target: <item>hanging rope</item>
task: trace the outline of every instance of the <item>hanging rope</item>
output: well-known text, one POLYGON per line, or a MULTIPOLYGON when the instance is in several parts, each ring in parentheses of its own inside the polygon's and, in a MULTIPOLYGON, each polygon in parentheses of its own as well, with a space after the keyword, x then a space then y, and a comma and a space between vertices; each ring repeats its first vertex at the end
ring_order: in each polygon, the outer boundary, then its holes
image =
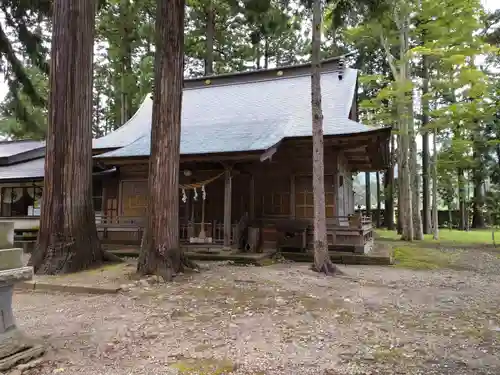
POLYGON ((225 172, 221 172, 221 173, 213 177, 203 181, 189 184, 180 184, 178 188, 183 189, 187 190, 201 188, 206 185, 216 180, 223 175, 224 175, 225 172))

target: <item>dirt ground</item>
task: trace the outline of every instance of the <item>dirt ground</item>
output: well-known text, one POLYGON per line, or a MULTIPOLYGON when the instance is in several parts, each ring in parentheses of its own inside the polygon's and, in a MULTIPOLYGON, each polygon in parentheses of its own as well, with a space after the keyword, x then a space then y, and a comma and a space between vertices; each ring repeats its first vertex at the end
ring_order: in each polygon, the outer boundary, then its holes
POLYGON ((329 278, 313 273, 306 264, 278 264, 266 267, 245 267, 216 263, 206 265, 201 273, 181 276, 175 283, 139 287, 121 294, 101 296, 15 292, 15 312, 18 325, 30 335, 44 340, 52 348, 42 364, 22 373, 29 374, 87 374, 91 375, 160 374, 201 374, 205 375, 238 374, 266 375, 349 374, 500 374, 500 260, 497 255, 478 252, 463 254, 470 270, 415 271, 389 267, 361 266, 341 266, 345 276, 329 278))

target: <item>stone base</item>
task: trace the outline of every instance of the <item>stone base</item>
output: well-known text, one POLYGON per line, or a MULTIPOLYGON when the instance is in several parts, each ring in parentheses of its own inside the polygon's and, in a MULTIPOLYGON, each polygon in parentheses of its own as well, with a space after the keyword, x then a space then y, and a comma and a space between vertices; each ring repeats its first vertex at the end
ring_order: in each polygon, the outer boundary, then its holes
POLYGON ((22 260, 22 256, 23 250, 19 248, 11 248, 7 249, 0 249, 0 271, 7 270, 15 269, 23 267, 22 260))
POLYGON ((20 363, 24 363, 29 361, 42 355, 46 351, 43 347, 33 340, 28 338, 21 333, 15 326, 4 333, 0 334, 0 371, 6 371, 20 363))
POLYGON ((5 286, 9 286, 13 285, 18 282, 23 281, 31 280, 33 277, 33 267, 23 267, 21 268, 12 269, 4 270, 0 271, 0 287, 5 286))

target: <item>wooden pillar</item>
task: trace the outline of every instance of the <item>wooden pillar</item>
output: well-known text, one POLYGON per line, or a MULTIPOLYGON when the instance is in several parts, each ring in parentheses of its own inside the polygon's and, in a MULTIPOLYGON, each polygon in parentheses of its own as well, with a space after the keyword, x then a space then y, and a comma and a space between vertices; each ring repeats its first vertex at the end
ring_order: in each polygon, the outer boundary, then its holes
POLYGON ((102 188, 101 205, 102 217, 105 218, 108 216, 107 201, 107 190, 106 183, 107 181, 104 177, 102 184, 102 188))
POLYGON ((290 178, 290 218, 293 219, 295 218, 295 175, 291 175, 290 178))
POLYGON ((224 248, 229 249, 231 246, 231 236, 232 232, 231 217, 231 205, 232 197, 231 170, 228 166, 225 170, 224 199, 224 248))
POLYGON ((251 220, 255 219, 255 179, 253 173, 250 178, 249 195, 249 217, 251 220))

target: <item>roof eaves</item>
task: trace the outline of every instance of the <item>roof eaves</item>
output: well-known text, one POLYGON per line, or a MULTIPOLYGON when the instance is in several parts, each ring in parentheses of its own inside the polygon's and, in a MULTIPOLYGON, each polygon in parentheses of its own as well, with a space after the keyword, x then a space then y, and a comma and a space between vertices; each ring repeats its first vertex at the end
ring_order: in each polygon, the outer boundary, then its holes
POLYGON ((11 165, 28 161, 42 157, 44 157, 45 153, 45 147, 43 146, 38 148, 8 156, 2 157, 0 159, 0 166, 4 166, 11 165))

